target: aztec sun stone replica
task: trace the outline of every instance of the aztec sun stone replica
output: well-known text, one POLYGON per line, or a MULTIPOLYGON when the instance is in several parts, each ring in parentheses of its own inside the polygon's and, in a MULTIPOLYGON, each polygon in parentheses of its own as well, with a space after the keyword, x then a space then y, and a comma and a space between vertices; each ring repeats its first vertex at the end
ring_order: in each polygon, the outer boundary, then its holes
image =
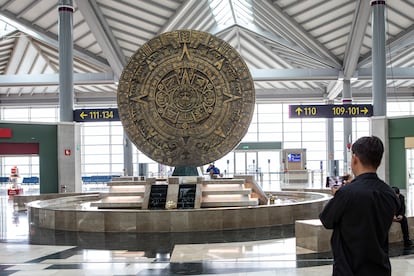
POLYGON ((138 149, 155 161, 170 166, 200 166, 216 160, 224 156, 236 147, 248 130, 253 115, 255 99, 254 84, 247 66, 241 57, 230 44, 210 34, 193 30, 180 30, 162 34, 150 40, 135 52, 124 69, 120 78, 118 89, 118 108, 121 121, 128 136, 138 149))

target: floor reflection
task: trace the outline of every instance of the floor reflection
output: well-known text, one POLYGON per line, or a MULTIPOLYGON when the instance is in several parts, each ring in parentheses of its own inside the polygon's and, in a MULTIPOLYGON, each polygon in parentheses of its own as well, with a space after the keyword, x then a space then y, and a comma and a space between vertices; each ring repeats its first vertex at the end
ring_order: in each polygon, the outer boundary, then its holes
MULTIPOLYGON (((295 276, 330 275, 332 270, 332 256, 330 252, 316 253, 296 246, 293 225, 233 231, 223 231, 188 233, 159 233, 155 234, 129 233, 89 233, 38 229, 29 226, 26 211, 18 211, 14 208, 12 199, 7 196, 5 188, 0 185, 0 275, 147 275, 241 275, 252 276, 275 275, 295 276)), ((412 265, 414 250, 404 248, 402 243, 390 244, 390 253, 394 276, 412 275, 414 271, 412 265)), ((406 204, 412 209, 412 200, 406 204)))
POLYGON ((43 229, 30 227, 30 233, 28 237, 29 244, 48 245, 71 245, 86 249, 125 250, 144 251, 147 257, 153 258, 158 254, 163 254, 172 252, 174 245, 179 244, 223 243, 233 242, 254 241, 278 239, 291 238, 294 236, 294 225, 284 225, 282 226, 263 228, 237 230, 193 232, 185 233, 124 233, 78 232, 43 229))

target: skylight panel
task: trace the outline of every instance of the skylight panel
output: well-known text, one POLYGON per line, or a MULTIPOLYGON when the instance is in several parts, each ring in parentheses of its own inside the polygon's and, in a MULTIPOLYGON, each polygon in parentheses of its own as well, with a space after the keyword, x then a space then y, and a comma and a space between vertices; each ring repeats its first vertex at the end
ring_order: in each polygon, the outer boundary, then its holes
POLYGON ((236 24, 248 24, 253 23, 253 10, 251 0, 210 0, 210 7, 217 23, 217 25, 222 26, 226 26, 236 24))
POLYGON ((231 25, 235 23, 233 16, 232 10, 231 9, 230 0, 211 0, 210 3, 210 7, 218 26, 227 25, 231 25))
POLYGON ((244 24, 248 24, 253 23, 254 19, 253 18, 253 8, 250 0, 232 0, 234 9, 235 10, 235 14, 237 17, 237 22, 243 22, 244 24))

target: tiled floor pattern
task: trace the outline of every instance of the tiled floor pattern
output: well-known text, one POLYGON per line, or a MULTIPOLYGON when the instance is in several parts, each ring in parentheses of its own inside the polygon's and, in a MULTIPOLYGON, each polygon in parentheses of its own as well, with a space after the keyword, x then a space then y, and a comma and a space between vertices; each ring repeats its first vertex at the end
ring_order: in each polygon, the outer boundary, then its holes
MULTIPOLYGON (((257 231, 234 233, 201 233, 197 236, 188 236, 184 234, 177 236, 154 236, 130 235, 128 239, 122 236, 82 235, 68 235, 57 233, 37 232, 29 227, 26 213, 14 211, 12 201, 0 192, 0 263, 0 275, 14 275, 41 276, 56 275, 62 276, 91 275, 114 275, 118 276, 135 275, 195 275, 264 276, 271 275, 294 276, 316 276, 331 275, 332 265, 331 253, 318 254, 296 246, 291 227, 257 231), (29 235, 29 230, 34 232, 29 235)), ((390 253, 394 276, 414 275, 414 249, 404 249, 401 244, 391 244, 390 253)))
MULTIPOLYGON (((332 259, 328 257, 315 259, 296 256, 294 238, 290 239, 237 243, 198 245, 177 245, 170 256, 158 256, 154 258, 145 258, 145 252, 139 251, 117 250, 90 250, 67 246, 50 246, 10 243, 0 243, 0 275, 25 275, 29 276, 46 275, 179 275, 282 275, 286 276, 303 275, 330 275, 332 259)), ((402 255, 391 259, 393 268, 393 275, 399 276, 406 275, 414 275, 414 255, 402 255)))

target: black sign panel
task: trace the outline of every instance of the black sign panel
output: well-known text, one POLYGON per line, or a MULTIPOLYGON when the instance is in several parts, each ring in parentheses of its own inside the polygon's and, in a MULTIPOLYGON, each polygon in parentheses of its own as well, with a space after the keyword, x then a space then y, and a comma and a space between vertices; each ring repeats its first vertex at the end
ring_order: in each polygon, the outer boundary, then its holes
POLYGON ((77 122, 90 122, 109 121, 120 121, 119 117, 118 110, 117 108, 108 108, 106 109, 78 109, 73 111, 73 120, 77 122))
POLYGON ((152 185, 151 188, 149 200, 149 204, 148 209, 165 209, 166 199, 167 197, 168 185, 164 184, 155 184, 157 185, 152 185))
POLYGON ((196 192, 196 184, 182 184, 180 185, 179 186, 179 191, 177 204, 177 208, 180 209, 194 208, 196 192))
POLYGON ((363 117, 371 117, 373 114, 373 106, 370 104, 356 104, 332 105, 329 104, 325 105, 289 105, 289 117, 292 118, 340 118, 363 117))

